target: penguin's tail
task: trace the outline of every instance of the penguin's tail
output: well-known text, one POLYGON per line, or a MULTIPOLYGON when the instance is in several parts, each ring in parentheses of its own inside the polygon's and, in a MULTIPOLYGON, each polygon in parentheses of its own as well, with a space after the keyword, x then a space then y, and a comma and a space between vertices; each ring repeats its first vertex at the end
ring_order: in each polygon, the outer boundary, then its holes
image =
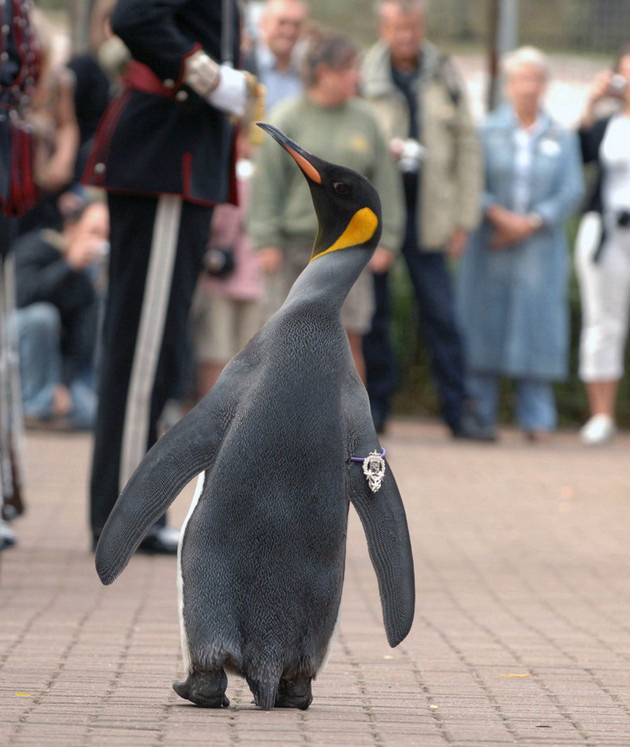
POLYGON ((251 691, 254 696, 255 703, 263 710, 268 711, 274 708, 276 702, 279 686, 280 676, 275 677, 265 677, 260 679, 256 679, 249 676, 246 678, 251 691))
POLYGON ((276 700, 278 688, 278 683, 273 684, 268 682, 261 685, 257 699, 259 707, 263 710, 269 711, 274 707, 276 700))

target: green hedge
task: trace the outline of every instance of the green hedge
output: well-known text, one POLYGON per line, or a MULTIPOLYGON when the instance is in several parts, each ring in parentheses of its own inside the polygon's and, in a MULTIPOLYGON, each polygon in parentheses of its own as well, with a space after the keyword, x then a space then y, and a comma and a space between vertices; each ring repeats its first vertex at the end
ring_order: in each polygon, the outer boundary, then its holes
MULTIPOLYGON (((399 260, 392 273, 393 317, 393 338, 401 368, 401 383, 394 401, 394 413, 401 415, 438 416, 438 402, 435 389, 431 380, 427 350, 421 338, 413 296, 404 261, 399 260)), ((577 374, 579 335, 581 326, 579 292, 574 273, 572 273, 570 288, 570 324, 571 328, 570 373, 567 380, 556 385, 556 395, 561 426, 574 427, 583 423, 588 418, 588 408, 584 387, 577 374)), ((620 384, 617 409, 618 423, 623 426, 630 427, 630 380, 626 375, 620 384)), ((507 423, 513 423, 511 382, 506 381, 502 387, 501 421, 507 423)), ((566 227, 572 247, 578 219, 572 219, 566 227)), ((630 369, 630 352, 626 346, 626 369, 630 369)))

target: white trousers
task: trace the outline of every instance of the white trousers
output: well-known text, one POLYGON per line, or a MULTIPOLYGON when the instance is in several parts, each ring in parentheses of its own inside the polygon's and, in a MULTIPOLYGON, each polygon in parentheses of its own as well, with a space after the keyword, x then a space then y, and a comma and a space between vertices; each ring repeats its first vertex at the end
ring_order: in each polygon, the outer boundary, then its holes
POLYGON ((580 291, 582 310, 582 327, 580 341, 579 376, 584 382, 618 380, 622 377, 624 368, 624 351, 627 334, 630 305, 630 228, 618 228, 612 219, 607 219, 607 236, 598 261, 593 262, 594 244, 598 234, 596 223, 598 217, 594 214, 587 213, 582 220, 576 241, 575 262, 580 291))

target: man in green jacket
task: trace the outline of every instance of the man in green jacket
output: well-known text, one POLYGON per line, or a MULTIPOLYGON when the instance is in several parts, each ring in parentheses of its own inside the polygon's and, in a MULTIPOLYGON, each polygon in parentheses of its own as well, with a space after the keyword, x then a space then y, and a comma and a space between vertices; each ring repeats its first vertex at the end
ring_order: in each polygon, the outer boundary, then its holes
MULTIPOLYGON (((397 171, 375 117, 367 104, 355 97, 358 78, 358 50, 348 38, 335 32, 324 32, 311 40, 304 58, 305 93, 301 96, 281 102, 270 115, 270 122, 310 152, 327 160, 353 169, 370 179, 380 194, 383 210, 383 230, 380 244, 370 262, 369 268, 376 273, 389 268, 400 245, 403 225, 403 194, 397 171)), ((308 186, 300 172, 277 144, 268 138, 258 150, 250 192, 249 227, 254 247, 258 253, 266 281, 268 316, 281 305, 294 281, 308 262, 318 227, 308 186)), ((370 275, 364 271, 351 290, 342 310, 342 321, 347 332, 357 369, 364 378, 362 337, 369 330, 373 311, 373 297, 370 275)))
MULTIPOLYGON (((466 391, 463 347, 456 325, 448 258, 459 256, 464 250, 469 232, 478 224, 482 173, 479 144, 460 78, 452 62, 425 39, 425 3, 421 0, 382 0, 378 6, 380 39, 367 53, 362 66, 362 93, 371 104, 387 137, 390 150, 397 160, 405 194, 406 227, 402 250, 414 290, 440 401, 441 413, 453 436, 481 440, 492 440, 495 434, 480 421, 466 391)), ((377 344, 366 346, 369 388, 374 409, 379 382, 370 381, 371 365, 383 365, 387 343, 381 339, 377 344), (368 351, 374 350, 376 362, 368 351)), ((383 277, 378 285, 377 309, 387 305, 387 279, 383 277)), ((388 413, 390 393, 383 393, 380 404, 383 423, 388 413)), ((373 332, 388 328, 377 315, 373 332)))

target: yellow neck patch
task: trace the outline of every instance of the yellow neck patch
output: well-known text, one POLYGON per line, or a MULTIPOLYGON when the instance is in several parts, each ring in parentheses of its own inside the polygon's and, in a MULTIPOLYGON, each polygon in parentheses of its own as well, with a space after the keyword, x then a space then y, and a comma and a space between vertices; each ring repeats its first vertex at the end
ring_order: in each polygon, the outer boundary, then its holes
POLYGON ((344 231, 334 243, 326 249, 313 256, 310 261, 311 261, 331 252, 353 246, 358 246, 369 240, 374 234, 378 226, 378 219, 376 215, 370 208, 364 207, 359 210, 353 215, 344 231))

